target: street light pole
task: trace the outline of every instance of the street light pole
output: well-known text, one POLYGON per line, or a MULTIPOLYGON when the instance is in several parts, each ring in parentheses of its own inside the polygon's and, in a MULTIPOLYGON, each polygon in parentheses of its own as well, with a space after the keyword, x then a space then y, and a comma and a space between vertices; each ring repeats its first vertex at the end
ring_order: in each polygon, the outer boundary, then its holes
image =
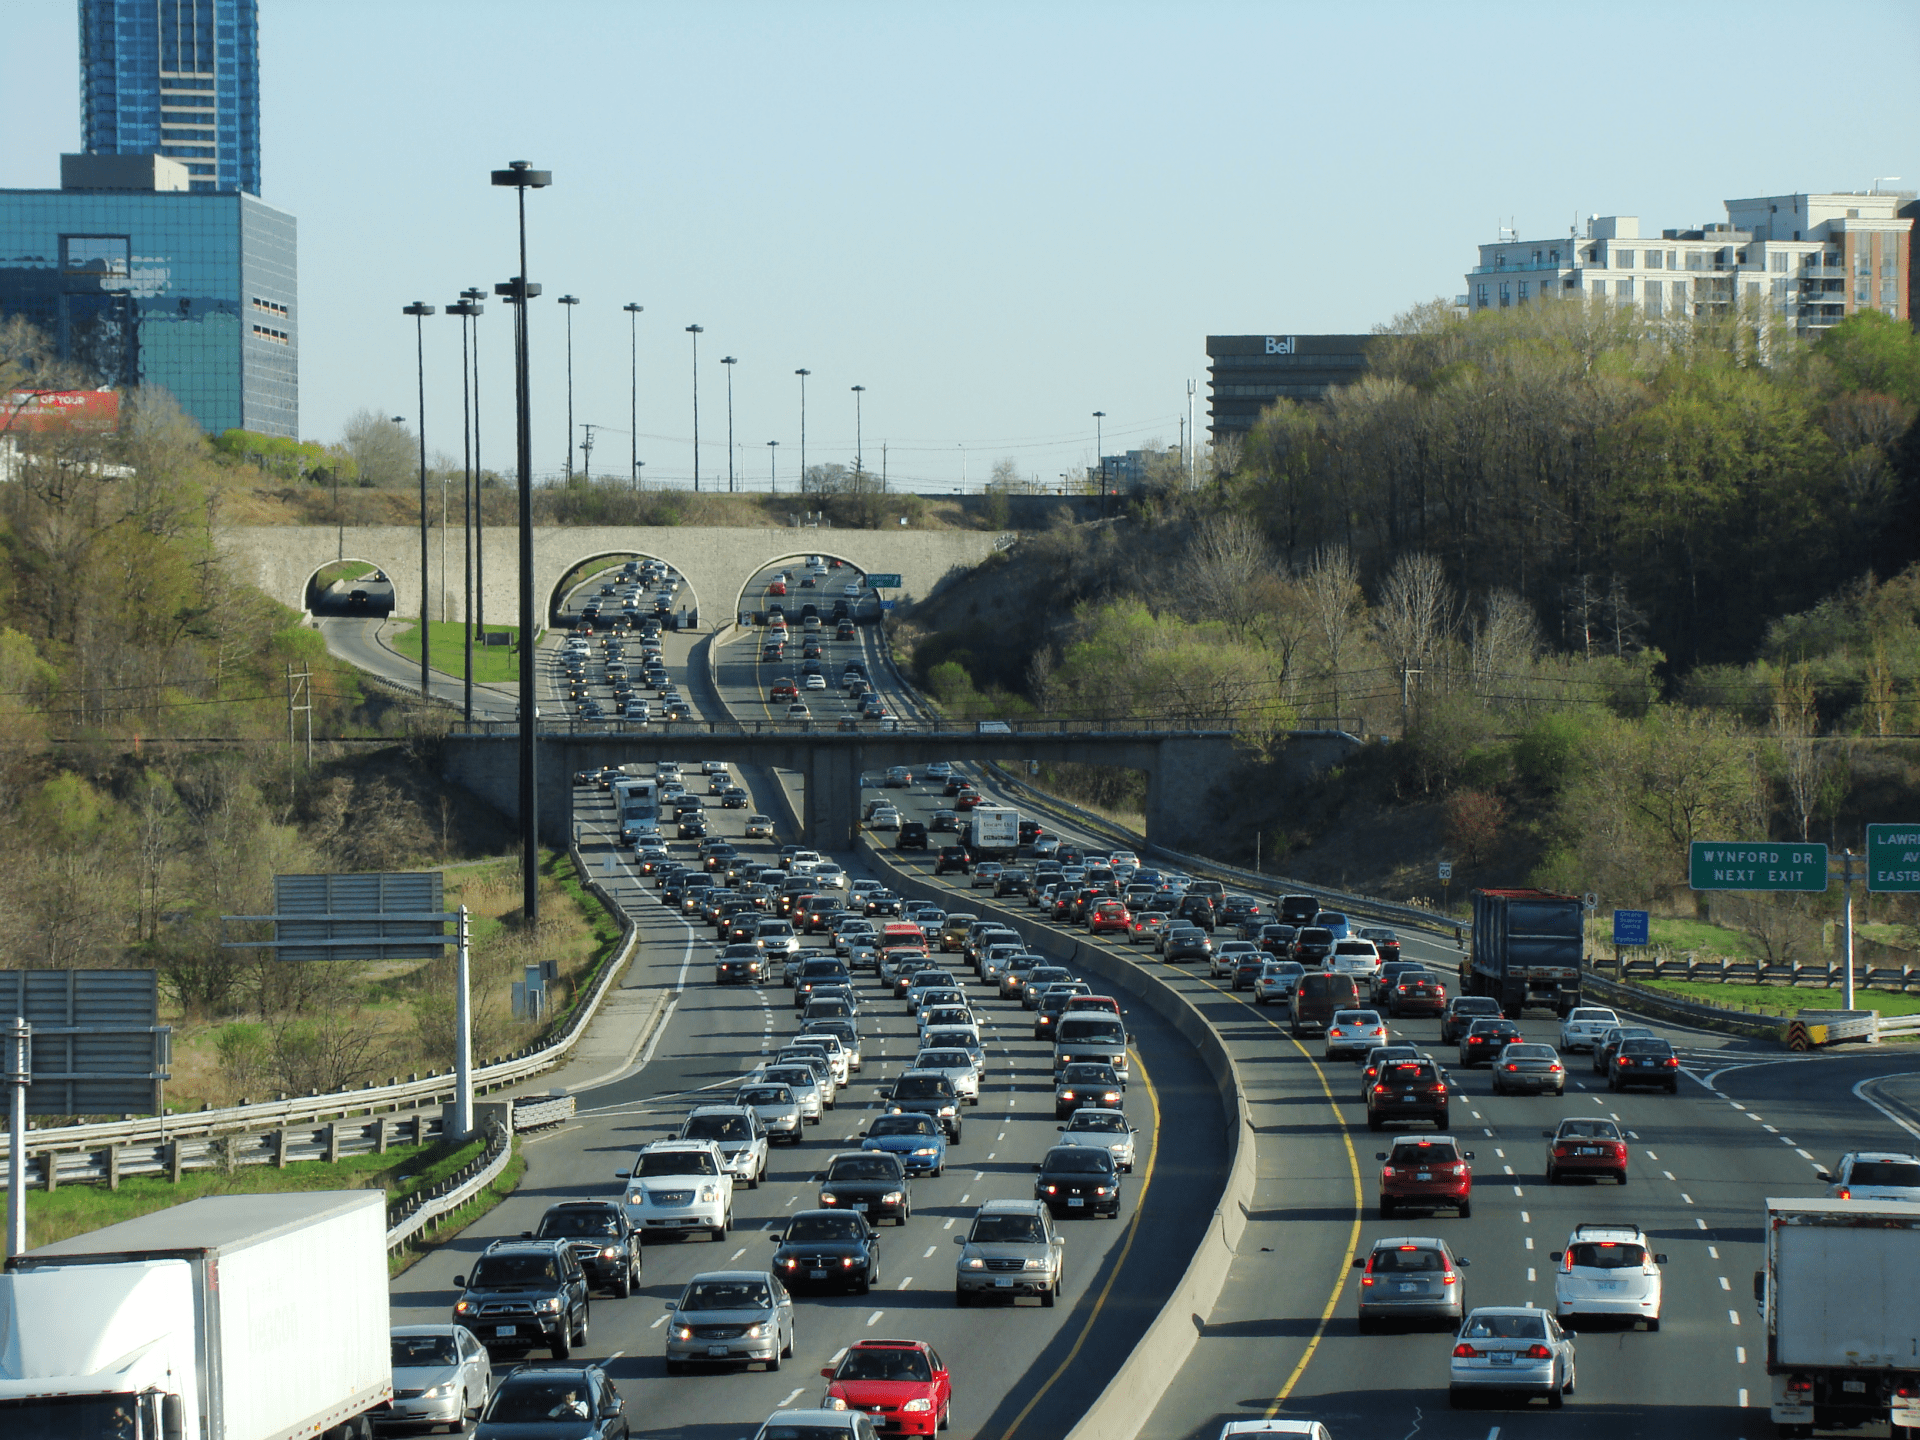
POLYGON ((805 459, 806 429, 806 379, 812 372, 806 368, 799 368, 794 372, 800 381, 800 446, 799 469, 799 492, 804 494, 806 470, 805 459))
POLYGON ((686 327, 686 332, 692 336, 692 391, 693 413, 693 468, 694 488, 697 494, 700 490, 700 478, 698 384, 698 366, 697 359, 698 335, 703 332, 703 326, 692 324, 686 327))
POLYGON ((573 400, 572 329, 573 307, 580 303, 579 298, 564 294, 557 302, 566 307, 566 370, 568 435, 565 477, 570 485, 573 478, 573 437, 575 432, 573 400))
POLYGON ((770 470, 770 494, 777 494, 777 447, 780 442, 776 439, 766 442, 769 448, 770 470))
POLYGON ((472 325, 472 385, 473 401, 472 424, 473 459, 473 545, 474 549, 473 628, 475 634, 484 637, 484 512, 481 493, 483 468, 481 453, 478 355, 479 341, 477 320, 481 312, 480 302, 484 297, 485 291, 476 287, 461 291, 462 302, 474 306, 472 325))
POLYGON ((482 307, 463 292, 461 302, 446 307, 446 313, 461 317, 463 425, 463 512, 464 559, 463 600, 464 638, 464 717, 470 724, 473 718, 474 546, 475 479, 471 443, 472 408, 470 398, 469 328, 472 319, 481 313, 482 307))
POLYGON ((1105 412, 1096 410, 1092 415, 1096 420, 1096 459, 1100 473, 1099 485, 1102 502, 1100 512, 1103 519, 1106 513, 1106 494, 1105 463, 1103 451, 1103 423, 1105 412))
POLYGON ((722 357, 721 363, 727 367, 728 477, 728 493, 734 493, 736 489, 735 462, 735 448, 733 418, 733 367, 738 363, 736 357, 729 355, 722 357))
POLYGON ((435 307, 417 301, 403 308, 403 313, 416 319, 419 432, 420 566, 421 596, 420 627, 422 654, 421 658, 420 687, 423 700, 429 698, 430 642, 428 591, 428 521, 426 475, 426 452, 424 432, 424 354, 423 319, 435 313, 435 307))
POLYGON ((856 384, 850 388, 856 397, 856 460, 855 471, 856 491, 863 471, 863 432, 862 403, 865 386, 856 384))
POLYGON ((622 307, 630 316, 630 488, 637 491, 639 487, 639 462, 637 454, 637 317, 645 308, 637 303, 630 303, 622 307))
POLYGON ((515 161, 508 170, 491 172, 491 184, 515 188, 518 205, 519 275, 495 291, 510 295, 516 308, 515 357, 519 543, 519 658, 518 793, 521 828, 523 883, 523 921, 530 933, 538 918, 539 872, 535 719, 534 608, 533 587, 534 565, 531 505, 531 476, 532 464, 527 301, 540 290, 526 278, 525 192, 530 188, 542 188, 552 184, 552 172, 532 169, 529 161, 515 161))

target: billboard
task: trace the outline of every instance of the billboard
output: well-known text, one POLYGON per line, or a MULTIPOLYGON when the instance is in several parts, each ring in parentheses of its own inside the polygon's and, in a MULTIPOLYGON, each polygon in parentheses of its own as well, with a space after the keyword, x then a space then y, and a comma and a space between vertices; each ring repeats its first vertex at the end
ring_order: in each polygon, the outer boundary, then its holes
POLYGON ((0 431, 53 431, 74 428, 103 431, 116 430, 119 420, 117 391, 105 388, 85 391, 47 391, 19 390, 8 393, 0 407, 0 431))

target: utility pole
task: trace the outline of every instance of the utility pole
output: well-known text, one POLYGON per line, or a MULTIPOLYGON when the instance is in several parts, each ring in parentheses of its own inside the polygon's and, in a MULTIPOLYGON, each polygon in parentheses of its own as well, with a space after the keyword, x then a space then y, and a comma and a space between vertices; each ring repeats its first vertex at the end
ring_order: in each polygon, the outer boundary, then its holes
POLYGON ((1184 466, 1188 474, 1187 482, 1190 489, 1196 482, 1197 432, 1195 428, 1195 409, 1196 381, 1190 377, 1186 382, 1187 396, 1187 420, 1185 430, 1186 440, 1183 444, 1187 447, 1183 455, 1184 466))
POLYGON ((584 482, 590 483, 591 473, 590 460, 594 439, 593 431, 598 428, 603 428, 592 422, 580 422, 584 435, 580 446, 582 453, 582 477, 584 482))
POLYGON ((436 307, 417 301, 403 308, 403 314, 416 319, 419 438, 420 575, 420 627, 421 649, 420 688, 423 701, 430 699, 430 657, 431 641, 430 626, 427 486, 424 423, 424 358, 423 319, 436 313, 436 307))
POLYGON ((487 292, 477 287, 461 291, 461 300, 472 307, 472 476, 474 573, 473 578, 473 633, 484 637, 484 509, 482 501, 482 468, 480 430, 479 353, 478 318, 482 312, 481 301, 487 292))
POLYGON ((812 372, 806 368, 799 368, 794 372, 800 381, 800 453, 799 464, 800 468, 799 491, 804 494, 806 473, 805 458, 806 432, 806 379, 812 372))
POLYGON ((630 488, 637 491, 639 487, 639 476, 640 464, 637 454, 637 317, 645 308, 637 303, 630 303, 622 307, 630 316, 630 488))
POLYGON ((697 324, 691 324, 684 328, 692 337, 692 403, 693 425, 693 479, 695 493, 700 491, 699 417, 698 394, 698 336, 705 328, 697 324))
POLYGON ((777 494, 777 447, 780 442, 776 439, 767 441, 770 465, 770 494, 777 494))
POLYGON ((295 787, 296 715, 304 712, 306 718, 305 757, 307 766, 311 768, 312 732, 311 717, 312 713, 311 670, 295 672, 290 662, 286 667, 288 735, 289 791, 290 805, 293 800, 295 787))

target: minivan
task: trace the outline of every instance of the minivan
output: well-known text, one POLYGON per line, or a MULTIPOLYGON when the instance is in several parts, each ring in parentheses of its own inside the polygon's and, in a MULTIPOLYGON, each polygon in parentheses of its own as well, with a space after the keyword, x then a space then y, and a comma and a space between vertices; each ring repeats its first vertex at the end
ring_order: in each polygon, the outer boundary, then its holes
POLYGON ((1129 1078, 1127 1038, 1122 1021, 1115 1017, 1095 1013, 1063 1016, 1057 1028, 1053 1057, 1053 1068, 1056 1073, 1068 1063, 1082 1062, 1111 1064, 1123 1081, 1129 1078))
POLYGON ((1353 976, 1334 973, 1310 973, 1301 978, 1291 1009, 1291 1033, 1296 1036, 1309 1032, 1324 1032, 1336 1010, 1354 1008, 1360 1004, 1359 990, 1353 976))

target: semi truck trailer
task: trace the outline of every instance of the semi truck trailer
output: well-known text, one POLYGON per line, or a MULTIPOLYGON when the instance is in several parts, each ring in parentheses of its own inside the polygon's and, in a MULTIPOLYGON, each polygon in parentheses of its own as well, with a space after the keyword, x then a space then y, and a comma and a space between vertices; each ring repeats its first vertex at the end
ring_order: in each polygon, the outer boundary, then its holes
POLYGON ((1579 897, 1532 889, 1481 889, 1472 892, 1473 920, 1471 950, 1459 967, 1463 992, 1496 998, 1509 1018, 1518 1018, 1526 1005, 1547 1006, 1563 1017, 1580 1004, 1585 906, 1579 897))

